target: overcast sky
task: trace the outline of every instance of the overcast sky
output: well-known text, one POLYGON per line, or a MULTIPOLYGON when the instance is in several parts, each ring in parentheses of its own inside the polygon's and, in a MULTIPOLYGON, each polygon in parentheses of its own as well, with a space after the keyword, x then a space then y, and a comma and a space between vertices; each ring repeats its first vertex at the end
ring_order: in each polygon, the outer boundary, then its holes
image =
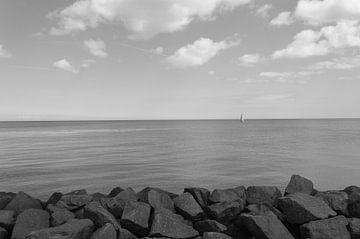
POLYGON ((247 118, 311 118, 360 117, 360 0, 352 0, 176 0, 0 0, 0 120, 128 119, 238 118, 242 111, 247 118))

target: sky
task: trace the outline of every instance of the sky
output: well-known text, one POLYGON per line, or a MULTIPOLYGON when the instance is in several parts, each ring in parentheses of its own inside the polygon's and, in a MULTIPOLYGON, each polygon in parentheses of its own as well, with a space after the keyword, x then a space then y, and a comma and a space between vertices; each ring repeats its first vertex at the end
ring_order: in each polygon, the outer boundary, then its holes
POLYGON ((246 118, 360 118, 360 0, 151 0, 0 0, 0 120, 54 120, 177 119, 237 119, 242 112, 246 118))

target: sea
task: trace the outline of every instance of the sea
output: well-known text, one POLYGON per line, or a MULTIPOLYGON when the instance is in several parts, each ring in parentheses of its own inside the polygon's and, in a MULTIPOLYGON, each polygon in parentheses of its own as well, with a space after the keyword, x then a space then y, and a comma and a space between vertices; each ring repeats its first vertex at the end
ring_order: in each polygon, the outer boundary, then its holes
POLYGON ((76 121, 54 122, 0 122, 0 191, 24 191, 34 196, 46 198, 54 191, 67 192, 78 189, 87 189, 89 193, 99 192, 107 193, 114 187, 131 187, 136 191, 148 186, 158 187, 180 194, 185 187, 204 187, 209 189, 256 185, 272 185, 284 190, 292 174, 298 174, 311 179, 318 190, 341 189, 350 185, 360 185, 360 119, 330 119, 306 120, 247 120, 244 124, 237 120, 174 120, 142 121, 76 121))

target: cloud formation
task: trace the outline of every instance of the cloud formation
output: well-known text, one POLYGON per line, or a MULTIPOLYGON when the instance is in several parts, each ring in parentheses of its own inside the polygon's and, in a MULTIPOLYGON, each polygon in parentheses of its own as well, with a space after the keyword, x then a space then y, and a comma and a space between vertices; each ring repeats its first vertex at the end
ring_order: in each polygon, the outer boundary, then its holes
POLYGON ((3 47, 4 46, 0 44, 0 58, 11 58, 12 56, 11 52, 7 50, 3 47))
POLYGON ((270 21, 270 25, 277 26, 284 26, 293 24, 295 21, 295 19, 291 12, 285 11, 286 12, 282 12, 276 17, 270 21))
POLYGON ((62 59, 62 60, 57 61, 53 63, 53 66, 56 68, 66 71, 73 73, 78 73, 79 71, 69 63, 66 59, 62 59))
POLYGON ((269 16, 269 13, 272 8, 273 8, 272 4, 265 4, 256 9, 255 14, 257 16, 259 16, 265 18, 269 16))
POLYGON ((104 42, 100 40, 96 40, 90 39, 91 40, 84 41, 84 46, 89 50, 90 54, 91 54, 97 57, 104 58, 108 56, 107 52, 104 50, 106 50, 106 46, 105 42, 104 42))
POLYGON ((341 70, 345 70, 352 69, 360 67, 360 57, 338 57, 340 58, 336 58, 326 61, 324 61, 318 62, 308 67, 308 69, 313 70, 321 70, 326 69, 330 70, 332 69, 341 70))
POLYGON ((254 66, 257 63, 263 60, 263 57, 259 54, 246 54, 238 58, 239 62, 239 63, 241 66, 250 67, 254 66))
POLYGON ((192 67, 200 66, 204 64, 214 57, 219 54, 219 52, 235 46, 241 43, 237 40, 233 41, 229 41, 225 40, 218 42, 214 42, 213 40, 206 38, 200 38, 193 43, 186 46, 182 47, 175 51, 173 55, 169 56, 166 61, 176 68, 183 68, 181 69, 192 67))
POLYGON ((62 35, 86 30, 89 28, 95 28, 102 24, 113 23, 122 23, 130 33, 130 38, 137 39, 145 39, 150 38, 160 33, 164 33, 175 32, 183 29, 193 21, 198 20, 202 21, 212 19, 222 12, 234 10, 237 7, 251 2, 252 0, 174 0, 149 0, 145 1, 141 0, 79 0, 62 10, 50 13, 49 16, 53 18, 59 19, 57 26, 52 28, 49 33, 56 35, 62 35))

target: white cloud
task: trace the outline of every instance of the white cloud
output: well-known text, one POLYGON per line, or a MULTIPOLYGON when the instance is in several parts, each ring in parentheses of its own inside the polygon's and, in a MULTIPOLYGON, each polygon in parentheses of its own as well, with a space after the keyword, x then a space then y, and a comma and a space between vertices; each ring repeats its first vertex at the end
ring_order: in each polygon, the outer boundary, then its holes
POLYGON ((253 66, 257 63, 263 60, 263 57, 259 54, 246 54, 238 58, 240 65, 247 67, 249 67, 253 66))
POLYGON ((333 69, 341 70, 345 70, 352 69, 360 67, 360 57, 338 57, 340 58, 336 58, 326 61, 324 61, 318 62, 310 66, 308 66, 308 69, 313 70, 333 69))
POLYGON ((277 26, 291 25, 292 24, 295 22, 295 19, 291 12, 285 11, 286 12, 282 12, 276 17, 270 21, 270 25, 277 26))
POLYGON ((53 63, 53 66, 59 69, 74 73, 78 73, 79 71, 70 64, 66 59, 62 59, 62 60, 57 61, 53 63))
POLYGON ((163 55, 164 54, 164 50, 163 47, 158 47, 156 48, 151 50, 151 52, 157 55, 163 55))
POLYGON ((255 15, 258 16, 265 18, 269 16, 269 13, 272 8, 273 8, 272 4, 265 4, 261 6, 257 9, 256 8, 255 15))
POLYGON ((0 44, 0 58, 11 58, 12 56, 11 52, 7 50, 3 47, 4 46, 0 44))
POLYGON ((89 50, 90 54, 91 54, 98 57, 104 58, 108 56, 108 55, 105 50, 106 50, 106 46, 105 42, 104 42, 100 40, 96 40, 90 39, 91 40, 84 41, 84 46, 89 50))
POLYGON ((86 59, 88 60, 84 60, 81 66, 84 68, 88 68, 97 61, 93 60, 94 59, 86 59))
POLYGON ((261 72, 259 75, 261 78, 270 79, 276 82, 283 83, 289 82, 302 83, 306 83, 307 80, 311 79, 312 76, 321 74, 323 72, 319 71, 301 71, 297 72, 261 72))
POLYGON ((175 51, 173 55, 170 56, 165 60, 173 66, 177 68, 187 68, 191 67, 200 66, 204 64, 214 57, 219 54, 220 51, 230 48, 239 44, 239 40, 233 41, 226 41, 226 40, 218 42, 214 42, 213 40, 206 38, 200 38, 193 43, 186 46, 182 47, 175 51))
POLYGON ((102 24, 111 23, 123 23, 126 29, 131 32, 130 38, 139 39, 145 39, 150 38, 160 33, 167 33, 182 30, 192 22, 196 20, 206 20, 213 19, 220 13, 226 11, 231 11, 237 7, 251 2, 252 0, 174 0, 149 0, 145 1, 141 0, 79 0, 62 10, 54 12, 49 14, 50 17, 59 19, 58 25, 50 30, 50 34, 58 35, 67 34, 85 30, 89 28, 95 28, 102 24))

